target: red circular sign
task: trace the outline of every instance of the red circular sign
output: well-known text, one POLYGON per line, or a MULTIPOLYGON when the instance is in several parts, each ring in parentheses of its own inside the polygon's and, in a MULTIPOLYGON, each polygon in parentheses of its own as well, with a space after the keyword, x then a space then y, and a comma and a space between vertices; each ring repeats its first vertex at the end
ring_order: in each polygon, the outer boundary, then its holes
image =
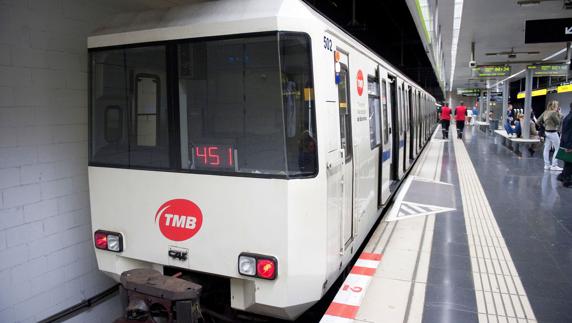
POLYGON ((199 231, 202 225, 203 217, 200 209, 194 202, 184 199, 174 199, 162 204, 155 216, 155 221, 159 223, 159 227, 162 234, 168 239, 176 241, 183 241, 191 238, 199 231))
POLYGON ((358 70, 357 77, 357 91, 359 96, 362 96, 363 92, 364 85, 364 81, 363 74, 361 70, 358 70))

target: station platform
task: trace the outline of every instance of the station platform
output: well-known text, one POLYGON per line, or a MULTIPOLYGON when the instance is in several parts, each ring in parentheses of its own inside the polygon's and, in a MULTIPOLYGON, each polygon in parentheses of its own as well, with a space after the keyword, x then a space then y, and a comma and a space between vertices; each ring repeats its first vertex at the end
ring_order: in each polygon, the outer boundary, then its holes
POLYGON ((373 234, 320 322, 572 322, 572 189, 564 188, 556 178, 558 173, 543 170, 542 156, 526 157, 518 156, 498 142, 500 137, 483 134, 476 125, 466 127, 463 140, 456 139, 442 140, 439 127, 398 193, 392 206, 373 234))

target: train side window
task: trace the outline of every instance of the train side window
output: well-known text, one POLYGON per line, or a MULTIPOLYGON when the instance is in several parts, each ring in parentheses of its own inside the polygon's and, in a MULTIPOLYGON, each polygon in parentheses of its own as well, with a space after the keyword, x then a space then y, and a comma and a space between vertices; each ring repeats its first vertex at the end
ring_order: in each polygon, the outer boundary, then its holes
POLYGON ((352 145, 351 122, 351 109, 348 84, 349 82, 349 77, 347 65, 341 64, 340 81, 338 85, 339 105, 340 127, 340 137, 341 147, 344 151, 346 161, 351 160, 352 156, 352 145))
POLYGON ((123 135, 123 117, 122 112, 120 107, 116 105, 111 105, 106 107, 105 114, 104 124, 105 132, 105 140, 109 143, 116 143, 120 141, 123 135))
POLYGON ((382 83, 382 95, 381 100, 382 98, 383 112, 383 144, 387 144, 389 140, 389 130, 388 111, 388 107, 387 88, 387 84, 385 80, 383 80, 382 83))
POLYGON ((135 97, 136 107, 135 111, 136 142, 138 146, 148 146, 153 147, 157 145, 157 134, 158 116, 159 100, 160 96, 159 77, 154 75, 138 74, 136 78, 135 88, 136 86, 135 97))
POLYGON ((405 131, 405 105, 403 91, 403 87, 400 87, 399 89, 400 101, 399 107, 400 117, 400 131, 405 131))
POLYGON ((381 130, 380 109, 380 105, 379 84, 378 80, 372 76, 368 76, 368 93, 369 113, 370 139, 370 148, 373 149, 381 144, 381 130))

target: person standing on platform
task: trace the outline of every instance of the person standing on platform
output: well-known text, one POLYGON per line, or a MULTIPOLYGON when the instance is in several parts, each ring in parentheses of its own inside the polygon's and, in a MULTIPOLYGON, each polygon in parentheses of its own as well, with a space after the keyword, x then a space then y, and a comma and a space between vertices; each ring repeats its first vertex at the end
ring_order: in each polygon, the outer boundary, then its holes
MULTIPOLYGON (((570 103, 570 111, 567 116, 563 119, 562 124, 562 132, 561 143, 560 147, 563 149, 566 154, 572 154, 572 103, 570 103)), ((557 178, 562 181, 565 187, 572 187, 572 162, 564 161, 564 167, 562 173, 557 178)))
POLYGON ((466 114, 467 116, 467 107, 465 106, 463 101, 460 101, 460 105, 456 107, 455 112, 455 116, 457 131, 457 137, 458 139, 462 139, 464 129, 466 114))
POLYGON ((560 112, 559 101, 553 100, 548 103, 548 105, 546 109, 538 119, 538 123, 545 127, 544 159, 544 164, 545 162, 544 170, 559 171, 564 170, 557 165, 556 153, 558 152, 560 144, 560 139, 558 132, 561 126, 562 118, 560 112), (554 148, 554 154, 551 161, 550 156, 550 152, 551 148, 554 148))
POLYGON ((448 139, 449 128, 451 120, 451 109, 446 105, 448 104, 444 103, 441 109, 441 114, 440 118, 442 129, 443 139, 448 139))
POLYGON ((477 106, 475 105, 472 110, 473 114, 473 116, 471 124, 474 125, 477 120, 479 112, 477 106))

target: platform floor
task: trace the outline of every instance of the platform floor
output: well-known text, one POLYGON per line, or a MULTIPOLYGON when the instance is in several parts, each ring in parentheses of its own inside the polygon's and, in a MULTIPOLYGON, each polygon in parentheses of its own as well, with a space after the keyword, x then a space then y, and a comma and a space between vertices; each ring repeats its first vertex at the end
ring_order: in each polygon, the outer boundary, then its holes
POLYGON ((565 188, 556 179, 557 173, 544 171, 541 150, 532 157, 520 157, 499 142, 500 137, 478 131, 477 126, 470 126, 465 129, 464 139, 443 140, 438 130, 395 199, 395 203, 375 232, 321 321, 324 322, 572 322, 572 189, 565 188))

